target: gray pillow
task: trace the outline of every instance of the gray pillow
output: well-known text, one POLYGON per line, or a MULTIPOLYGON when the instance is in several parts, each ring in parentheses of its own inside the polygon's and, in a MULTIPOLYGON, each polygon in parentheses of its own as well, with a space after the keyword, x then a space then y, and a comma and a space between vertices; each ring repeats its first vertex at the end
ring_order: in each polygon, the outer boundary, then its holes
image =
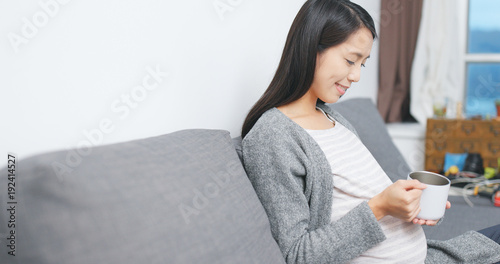
MULTIPOLYGON (((3 239, 0 255, 0 263, 65 263, 284 263, 281 253, 271 235, 268 219, 241 165, 228 132, 215 130, 185 130, 162 136, 94 148, 56 152, 37 156, 18 162, 16 185, 16 257, 9 256, 3 239)), ((4 208, 7 202, 6 191, 2 189, 0 202, 3 208, 0 212, 2 238, 9 230, 6 223, 10 213, 4 208)), ((0 181, 6 184, 6 168, 1 171, 0 181)))

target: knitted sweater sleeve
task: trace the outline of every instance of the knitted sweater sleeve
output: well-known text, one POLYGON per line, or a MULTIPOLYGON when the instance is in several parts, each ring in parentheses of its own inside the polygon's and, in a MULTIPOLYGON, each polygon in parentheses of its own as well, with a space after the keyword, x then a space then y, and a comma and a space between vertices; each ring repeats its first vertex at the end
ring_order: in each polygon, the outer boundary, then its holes
POLYGON ((500 261, 500 246, 496 242, 477 232, 473 231, 469 231, 461 235, 445 241, 427 240, 428 247, 427 256, 425 263, 428 264, 453 263, 496 263, 500 261))
POLYGON ((312 164, 296 141, 288 136, 279 126, 271 126, 265 125, 260 129, 251 131, 243 141, 243 160, 247 174, 269 218, 272 234, 278 244, 287 263, 343 263, 358 256, 363 252, 384 240, 385 236, 367 203, 363 202, 338 221, 318 224, 312 215, 317 213, 310 205, 312 200, 321 199, 321 195, 314 191, 309 191, 312 185, 319 183, 314 181, 314 177, 320 177, 312 164))

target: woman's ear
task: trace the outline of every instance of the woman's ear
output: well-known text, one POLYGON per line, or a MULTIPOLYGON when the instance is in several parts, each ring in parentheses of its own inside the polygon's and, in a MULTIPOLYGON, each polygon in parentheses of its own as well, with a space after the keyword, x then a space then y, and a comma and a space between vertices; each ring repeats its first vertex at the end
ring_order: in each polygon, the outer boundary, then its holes
POLYGON ((317 66, 320 65, 324 56, 324 51, 322 52, 318 52, 316 57, 316 61, 315 64, 316 62, 315 68, 319 67, 317 66))

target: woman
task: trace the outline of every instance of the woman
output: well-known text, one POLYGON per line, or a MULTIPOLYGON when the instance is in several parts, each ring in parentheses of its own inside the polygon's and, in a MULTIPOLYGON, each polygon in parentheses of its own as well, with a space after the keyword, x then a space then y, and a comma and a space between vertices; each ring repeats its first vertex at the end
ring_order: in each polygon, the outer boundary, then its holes
POLYGON ((475 231, 446 242, 427 241, 420 225, 435 225, 436 221, 418 219, 420 193, 426 186, 416 181, 399 181, 393 184, 368 151, 357 137, 353 128, 342 116, 332 111, 324 103, 335 103, 349 88, 352 83, 359 81, 361 68, 369 57, 376 34, 373 20, 363 8, 346 0, 309 0, 303 6, 292 24, 278 69, 269 87, 249 113, 242 128, 244 166, 269 218, 272 233, 288 263, 341 263, 345 262, 420 263, 426 262, 437 263, 463 262, 488 263, 500 261, 500 245, 475 231))

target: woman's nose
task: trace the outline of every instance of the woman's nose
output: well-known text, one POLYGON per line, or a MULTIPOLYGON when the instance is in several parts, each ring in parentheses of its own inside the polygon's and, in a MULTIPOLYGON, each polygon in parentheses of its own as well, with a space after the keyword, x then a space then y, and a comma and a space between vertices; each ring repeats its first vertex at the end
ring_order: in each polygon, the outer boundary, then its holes
POLYGON ((353 67, 351 71, 349 72, 348 79, 351 82, 358 82, 360 79, 360 66, 358 67, 353 67))

